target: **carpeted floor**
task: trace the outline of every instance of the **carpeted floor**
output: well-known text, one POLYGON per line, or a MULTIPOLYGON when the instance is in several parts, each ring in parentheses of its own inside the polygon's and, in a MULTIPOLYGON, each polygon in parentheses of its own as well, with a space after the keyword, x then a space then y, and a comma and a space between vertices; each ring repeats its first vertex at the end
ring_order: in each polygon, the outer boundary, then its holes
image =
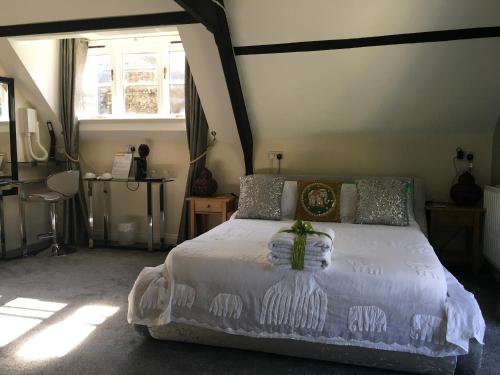
MULTIPOLYGON (((127 296, 137 275, 144 266, 154 266, 163 263, 165 254, 125 250, 82 250, 77 253, 63 257, 54 258, 43 255, 0 263, 0 306, 19 297, 44 301, 66 303, 66 307, 47 318, 41 319, 41 323, 20 337, 0 348, 0 374, 45 374, 49 375, 102 374, 181 374, 185 375, 194 374, 343 374, 372 375, 390 373, 385 371, 243 351, 177 343, 162 342, 144 338, 136 334, 126 322, 127 296), (66 354, 56 353, 59 357, 44 359, 33 359, 28 348, 38 345, 50 349, 62 344, 57 340, 73 329, 76 333, 89 333, 87 327, 96 328, 79 344, 66 354), (97 319, 78 315, 75 321, 75 312, 87 305, 109 306, 118 307, 118 311, 107 318, 97 319), (54 325, 65 319, 68 324, 62 326, 63 335, 52 332, 54 325)), ((495 300, 500 294, 498 285, 485 274, 478 279, 461 278, 467 288, 475 294, 480 303, 488 325, 485 350, 481 374, 500 374, 500 321, 494 319, 495 300)), ((75 343, 64 342, 63 348, 68 348, 75 343)), ((0 326, 4 316, 0 307, 0 326)))

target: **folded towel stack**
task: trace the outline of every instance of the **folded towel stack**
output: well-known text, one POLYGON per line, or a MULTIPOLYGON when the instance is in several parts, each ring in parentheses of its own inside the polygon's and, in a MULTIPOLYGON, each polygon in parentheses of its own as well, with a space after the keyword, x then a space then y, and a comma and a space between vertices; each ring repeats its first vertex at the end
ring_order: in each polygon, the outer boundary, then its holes
MULTIPOLYGON (((333 249, 333 240, 335 236, 333 230, 329 229, 323 232, 329 236, 317 234, 308 234, 305 245, 304 270, 309 271, 317 271, 322 270, 329 266, 331 262, 331 257, 333 249)), ((292 258, 294 243, 296 234, 283 231, 290 228, 283 228, 273 235, 268 244, 269 251, 268 259, 275 267, 283 269, 292 269, 292 258)))

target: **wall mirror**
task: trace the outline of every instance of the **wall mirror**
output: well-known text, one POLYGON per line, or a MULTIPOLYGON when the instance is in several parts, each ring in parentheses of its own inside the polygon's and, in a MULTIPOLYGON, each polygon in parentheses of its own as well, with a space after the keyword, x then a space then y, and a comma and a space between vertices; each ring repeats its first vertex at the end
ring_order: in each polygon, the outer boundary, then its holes
POLYGON ((14 180, 18 179, 17 151, 16 142, 16 118, 15 105, 14 78, 0 77, 0 180, 10 179, 14 180))

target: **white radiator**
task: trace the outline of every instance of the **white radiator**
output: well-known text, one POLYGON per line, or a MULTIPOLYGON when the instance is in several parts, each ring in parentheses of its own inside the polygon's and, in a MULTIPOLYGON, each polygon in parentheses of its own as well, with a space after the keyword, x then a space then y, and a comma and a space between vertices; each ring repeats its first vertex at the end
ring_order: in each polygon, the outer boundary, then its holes
POLYGON ((496 269, 500 271, 500 187, 485 186, 484 195, 484 208, 486 208, 484 234, 484 256, 496 269))

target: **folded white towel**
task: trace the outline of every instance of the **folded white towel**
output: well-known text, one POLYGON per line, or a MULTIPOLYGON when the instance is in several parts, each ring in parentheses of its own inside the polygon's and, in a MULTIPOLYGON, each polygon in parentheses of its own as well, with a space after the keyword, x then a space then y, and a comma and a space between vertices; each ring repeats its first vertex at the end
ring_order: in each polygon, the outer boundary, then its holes
MULTIPOLYGON (((330 239, 328 236, 322 235, 313 234, 307 235, 306 244, 306 252, 313 253, 319 253, 319 254, 330 251, 332 250, 333 242, 335 235, 334 231, 328 228, 326 231, 322 231, 330 236, 330 239)), ((282 228, 276 233, 272 236, 268 244, 268 248, 272 251, 275 249, 292 249, 296 235, 293 233, 283 232, 283 230, 287 230, 291 228, 282 228)))
MULTIPOLYGON (((304 259, 306 260, 321 261, 331 257, 331 253, 333 252, 333 248, 329 251, 324 252, 312 249, 306 249, 304 259)), ((270 254, 277 258, 290 259, 292 258, 293 250, 292 248, 277 247, 272 250, 270 254)))
MULTIPOLYGON (((320 260, 308 259, 306 256, 304 259, 304 269, 308 269, 317 270, 321 270, 327 267, 331 264, 331 255, 330 252, 327 256, 320 260)), ((291 269, 292 261, 291 255, 289 258, 277 257, 271 253, 267 256, 270 263, 277 267, 284 266, 289 266, 291 269)))

